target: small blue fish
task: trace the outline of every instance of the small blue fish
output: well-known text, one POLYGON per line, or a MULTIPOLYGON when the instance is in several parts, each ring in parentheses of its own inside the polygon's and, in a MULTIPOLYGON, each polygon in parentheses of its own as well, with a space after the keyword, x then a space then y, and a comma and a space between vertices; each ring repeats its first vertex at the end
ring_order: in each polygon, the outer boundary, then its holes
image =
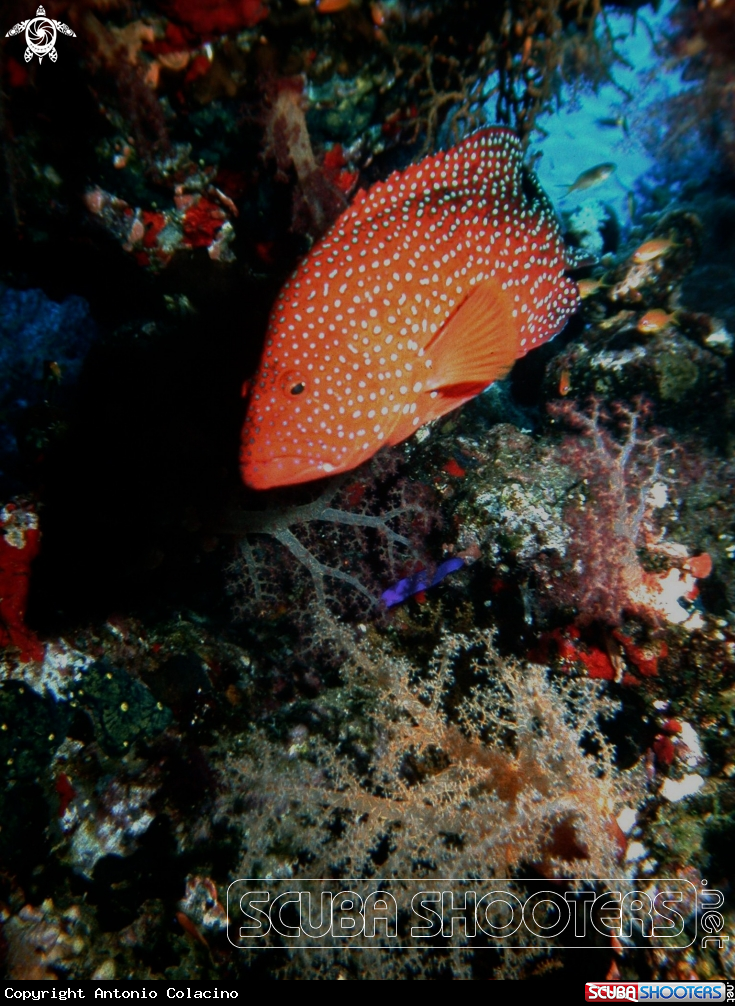
POLYGON ((464 564, 464 559, 459 557, 453 557, 439 564, 432 577, 427 570, 422 570, 409 577, 402 579, 392 587, 383 592, 382 598, 387 608, 401 603, 410 597, 439 583, 450 573, 460 569, 464 564))

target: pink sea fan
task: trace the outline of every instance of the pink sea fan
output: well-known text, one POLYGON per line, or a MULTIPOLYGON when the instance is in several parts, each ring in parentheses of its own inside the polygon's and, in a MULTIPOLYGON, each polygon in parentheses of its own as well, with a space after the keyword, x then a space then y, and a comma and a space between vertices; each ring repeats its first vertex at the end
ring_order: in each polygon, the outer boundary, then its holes
POLYGON ((613 417, 604 412, 599 401, 592 400, 587 411, 580 411, 574 402, 551 403, 549 410, 554 417, 563 420, 578 432, 565 438, 557 450, 557 460, 579 475, 564 514, 569 536, 565 575, 546 575, 554 606, 574 606, 578 613, 577 622, 582 625, 597 621, 616 626, 622 624, 624 613, 635 614, 650 622, 658 622, 661 616, 647 602, 647 574, 640 562, 639 549, 661 535, 654 524, 654 512, 661 492, 666 496, 662 462, 667 453, 661 432, 645 428, 649 407, 639 400, 633 408, 619 404, 613 406, 613 417))
POLYGON ((231 590, 236 599, 236 612, 245 617, 290 613, 299 622, 309 621, 317 609, 349 620, 376 617, 383 609, 381 594, 401 577, 431 564, 427 549, 427 537, 440 522, 438 502, 432 488, 409 478, 405 464, 400 465, 397 453, 385 452, 358 471, 339 476, 324 485, 319 494, 303 503, 268 510, 231 513, 227 527, 239 537, 237 554, 229 569, 231 590))

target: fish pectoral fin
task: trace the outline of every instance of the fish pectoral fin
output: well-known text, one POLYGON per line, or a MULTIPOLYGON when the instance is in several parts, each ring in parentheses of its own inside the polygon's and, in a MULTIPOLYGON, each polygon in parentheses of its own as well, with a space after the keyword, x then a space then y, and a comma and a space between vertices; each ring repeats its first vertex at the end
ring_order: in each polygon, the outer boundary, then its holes
POLYGON ((456 404, 451 407, 455 407, 475 397, 483 392, 493 381, 501 379, 506 376, 510 369, 509 367, 507 372, 499 374, 489 382, 483 381, 478 383, 466 382, 444 386, 438 389, 438 397, 437 401, 444 401, 448 399, 456 400, 456 404))
POLYGON ((519 340, 520 318, 512 316, 514 308, 521 312, 509 290, 503 290, 501 283, 494 278, 477 285, 427 346, 425 351, 431 365, 425 389, 455 397, 459 388, 459 397, 468 398, 467 389, 471 386, 477 386, 479 390, 508 374, 519 354, 519 340))

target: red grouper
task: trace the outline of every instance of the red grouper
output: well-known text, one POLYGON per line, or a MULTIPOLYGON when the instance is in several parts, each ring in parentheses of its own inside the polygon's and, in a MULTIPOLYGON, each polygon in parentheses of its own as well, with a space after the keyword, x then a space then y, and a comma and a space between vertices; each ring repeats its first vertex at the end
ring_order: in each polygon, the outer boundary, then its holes
POLYGON ((250 399, 242 434, 241 469, 244 482, 255 490, 300 483, 355 468, 383 447, 404 441, 419 427, 462 405, 509 372, 515 360, 559 333, 580 304, 577 286, 564 272, 571 264, 552 206, 522 162, 521 142, 510 129, 493 127, 480 130, 450 150, 431 156, 361 193, 301 263, 281 291, 272 312, 262 359, 250 386, 250 399))

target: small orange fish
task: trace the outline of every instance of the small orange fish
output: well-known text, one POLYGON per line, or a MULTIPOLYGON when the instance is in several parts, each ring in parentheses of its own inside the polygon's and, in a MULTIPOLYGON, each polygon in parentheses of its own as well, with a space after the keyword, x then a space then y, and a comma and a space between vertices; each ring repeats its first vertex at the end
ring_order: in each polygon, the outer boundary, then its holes
POLYGON ((533 45, 533 36, 529 35, 524 40, 522 48, 522 54, 521 65, 525 66, 528 64, 531 57, 533 45))
POLYGON ((564 397, 568 394, 571 389, 570 373, 568 369, 564 369, 561 371, 558 391, 561 396, 564 397))
POLYGON ((635 264, 644 264, 649 262, 666 254, 669 250, 675 246, 672 239, 657 238, 643 243, 634 253, 632 259, 635 264))
POLYGON ((592 296, 601 288, 606 285, 599 279, 582 279, 577 281, 577 283, 579 294, 582 299, 586 299, 592 296))
POLYGON ((564 197, 575 191, 584 190, 602 183, 608 179, 616 169, 616 164, 611 162, 604 162, 589 169, 583 172, 576 178, 574 182, 567 186, 567 190, 564 194, 564 197))
POLYGON ((57 361, 48 361, 46 364, 46 376, 50 379, 58 383, 62 382, 63 374, 62 368, 57 361))
POLYGON ((176 911, 176 918, 182 929, 191 937, 202 944, 205 948, 209 949, 209 943, 192 920, 182 911, 176 911))
POLYGON ((260 366, 253 380, 242 436, 241 469, 244 482, 255 490, 300 483, 355 468, 383 447, 405 441, 420 426, 450 412, 508 373, 516 359, 557 334, 580 305, 577 287, 564 273, 569 261, 553 209, 532 175, 524 173, 520 139, 507 128, 488 128, 474 134, 454 148, 428 158, 361 193, 302 262, 282 290, 273 309, 260 366))
POLYGON ((660 331, 671 323, 675 323, 676 312, 667 313, 661 309, 649 309, 638 321, 636 327, 637 331, 643 334, 654 334, 660 331))
POLYGON ((370 6, 371 18, 376 28, 382 28, 385 24, 386 19, 385 12, 381 4, 377 2, 373 2, 370 6))

